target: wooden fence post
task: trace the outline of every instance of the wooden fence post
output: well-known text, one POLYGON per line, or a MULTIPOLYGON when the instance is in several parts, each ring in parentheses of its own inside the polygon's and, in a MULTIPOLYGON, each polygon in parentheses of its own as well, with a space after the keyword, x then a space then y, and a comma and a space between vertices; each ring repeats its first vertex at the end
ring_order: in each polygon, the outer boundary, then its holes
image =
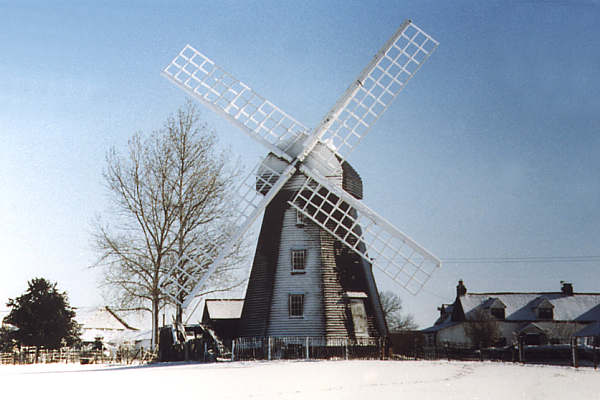
POLYGON ((518 346, 519 362, 524 363, 525 363, 524 344, 524 339, 523 337, 519 337, 518 340, 518 346))
POLYGON ((269 335, 268 340, 268 360, 271 361, 271 338, 269 335))
POLYGON ((345 337, 345 359, 348 360, 349 358, 348 341, 347 337, 346 339, 345 337))
POLYGON ((574 337, 571 339, 572 359, 572 363, 573 367, 577 368, 578 367, 578 363, 577 344, 577 339, 578 338, 574 337))
POLYGON ((310 344, 309 339, 309 338, 307 335, 306 340, 306 359, 307 361, 310 357, 309 342, 310 344))

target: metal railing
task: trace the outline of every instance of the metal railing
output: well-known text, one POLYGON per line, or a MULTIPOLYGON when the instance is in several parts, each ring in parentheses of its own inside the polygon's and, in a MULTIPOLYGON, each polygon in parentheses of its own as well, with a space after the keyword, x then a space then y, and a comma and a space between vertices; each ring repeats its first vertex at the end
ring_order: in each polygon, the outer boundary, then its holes
POLYGON ((237 338, 232 341, 231 360, 266 360, 289 359, 379 359, 383 357, 385 345, 385 340, 381 338, 364 338, 350 339, 341 337, 339 338, 287 336, 283 337, 263 337, 237 338))

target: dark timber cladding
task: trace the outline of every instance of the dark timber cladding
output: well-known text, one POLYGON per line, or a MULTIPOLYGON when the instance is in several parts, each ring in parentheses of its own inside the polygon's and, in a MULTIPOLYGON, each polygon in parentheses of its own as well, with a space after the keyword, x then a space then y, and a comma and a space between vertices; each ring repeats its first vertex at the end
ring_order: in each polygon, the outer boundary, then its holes
POLYGON ((344 289, 340 281, 334 251, 334 245, 336 241, 330 234, 323 230, 320 231, 321 245, 322 277, 323 283, 323 303, 325 318, 325 329, 327 337, 346 336, 351 329, 351 319, 347 315, 347 308, 344 295, 344 289))
POLYGON ((267 331, 274 280, 280 243, 283 217, 287 202, 291 194, 283 191, 276 196, 266 208, 263 219, 248 285, 239 327, 239 337, 256 337, 265 336, 267 331))
POLYGON ((357 199, 361 200, 363 197, 363 187, 362 180, 357 172, 353 168, 350 164, 345 161, 343 161, 341 165, 343 170, 342 183, 342 188, 348 193, 357 199))

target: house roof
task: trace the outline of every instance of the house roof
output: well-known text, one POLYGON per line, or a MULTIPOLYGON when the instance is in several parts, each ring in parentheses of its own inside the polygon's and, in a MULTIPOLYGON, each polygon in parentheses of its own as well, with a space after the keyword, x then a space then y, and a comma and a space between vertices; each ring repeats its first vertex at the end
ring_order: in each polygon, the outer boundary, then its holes
POLYGON ((573 321, 585 323, 600 321, 600 293, 575 293, 571 295, 566 295, 561 292, 532 292, 526 293, 504 292, 496 292, 494 293, 467 293, 459 297, 460 302, 455 301, 452 305, 445 305, 445 313, 430 327, 423 330, 423 332, 434 332, 461 323, 452 317, 455 308, 462 306, 466 320, 474 319, 479 309, 496 307, 501 305, 505 306, 505 321, 525 322, 538 320, 536 308, 541 307, 553 307, 553 321, 573 321))
POLYGON ((577 332, 576 332, 574 336, 579 337, 585 337, 600 336, 600 321, 599 321, 585 327, 579 331, 577 332))
POLYGON ((503 303, 506 307, 505 312, 505 320, 510 321, 528 321, 538 319, 536 313, 535 309, 540 306, 546 307, 551 305, 554 310, 554 321, 572 321, 587 322, 600 320, 600 293, 580 294, 576 293, 570 296, 555 292, 547 293, 468 293, 460 297, 461 302, 467 319, 473 316, 476 310, 491 299, 497 299, 503 303))
POLYGON ((460 322, 452 321, 450 317, 448 315, 448 318, 440 322, 436 322, 436 324, 430 327, 421 330, 421 332, 426 333, 430 333, 438 331, 455 325, 460 324, 460 322))
POLYGON ((241 318, 242 311, 244 300, 240 299, 207 299, 205 302, 205 307, 207 312, 210 319, 237 319, 241 318))
MULTIPOLYGON (((150 313, 141 311, 129 311, 117 310, 103 306, 85 306, 83 307, 73 307, 76 313, 75 318, 76 322, 82 326, 81 339, 85 342, 89 342, 93 341, 98 337, 102 337, 105 343, 120 344, 126 342, 134 342, 140 340, 151 338, 151 331, 146 329, 146 326, 151 326, 151 317, 150 313)), ((9 310, 0 310, 0 322, 9 312, 9 310)))
POLYGON ((368 298, 368 296, 365 292, 357 291, 346 291, 345 296, 346 294, 346 297, 355 299, 362 298, 368 298))
POLYGON ((545 330, 537 324, 532 322, 524 326, 516 331, 518 334, 525 333, 541 333, 545 332, 545 330))
POLYGON ((107 307, 75 307, 76 314, 75 319, 82 327, 81 339, 85 342, 89 342, 93 341, 98 337, 102 338, 104 343, 111 343, 115 345, 126 342, 133 342, 144 332, 138 330, 139 323, 143 318, 142 312, 128 313, 120 312, 107 307))
POLYGON ((76 313, 75 320, 85 329, 117 330, 124 331, 132 328, 115 316, 104 307, 78 307, 75 309, 76 313))
POLYGON ((495 297, 489 297, 488 299, 483 302, 481 306, 485 308, 501 308, 505 310, 506 306, 499 298, 495 297))

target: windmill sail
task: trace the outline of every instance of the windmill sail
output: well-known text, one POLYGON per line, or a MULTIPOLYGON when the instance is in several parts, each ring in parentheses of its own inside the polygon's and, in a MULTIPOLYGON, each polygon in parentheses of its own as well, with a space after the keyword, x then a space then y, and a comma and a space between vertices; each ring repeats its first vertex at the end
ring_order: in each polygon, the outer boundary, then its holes
POLYGON ((176 303, 182 304, 184 310, 201 291, 209 278, 222 264, 234 248, 237 243, 241 242, 244 235, 296 170, 291 164, 286 166, 281 172, 269 165, 267 157, 255 166, 252 171, 241 183, 236 191, 238 208, 235 212, 231 230, 230 239, 223 247, 214 249, 208 252, 197 251, 197 255, 184 254, 172 263, 171 267, 160 286, 163 292, 176 303))
MULTIPOLYGON (((350 86, 323 120, 320 127, 316 129, 315 134, 318 139, 327 143, 335 151, 338 158, 345 160, 374 124, 386 110, 396 97, 438 46, 438 42, 410 21, 406 21, 376 55, 359 76, 350 86)), ((332 160, 322 160, 322 162, 332 165, 332 160)))
POLYGON ((224 70, 207 57, 187 44, 162 72, 166 77, 207 106, 224 116, 250 136, 264 145, 275 154, 291 162, 290 156, 286 153, 287 147, 293 145, 308 129, 292 117, 224 70))
POLYGON ((416 294, 440 265, 440 260, 363 204, 335 185, 330 184, 325 178, 319 177, 309 170, 301 168, 302 172, 308 177, 301 188, 290 202, 293 207, 354 251, 412 294, 416 294))
POLYGON ((161 289, 185 308, 196 298, 210 277, 261 214, 265 213, 251 274, 242 316, 251 334, 305 335, 325 332, 327 336, 385 335, 387 330, 371 269, 372 264, 412 294, 417 293, 441 262, 437 258, 360 202, 362 183, 358 174, 348 172, 347 157, 436 48, 439 43, 411 22, 406 21, 375 56, 310 136, 307 128, 190 46, 186 46, 162 72, 166 77, 207 106, 222 115, 268 149, 270 153, 250 174, 239 188, 239 213, 233 225, 230 242, 222 248, 209 250, 203 258, 187 254, 175 263, 161 289), (296 318, 305 305, 308 311, 305 318, 296 318), (344 184, 350 181, 355 190, 345 191, 344 184), (358 323, 368 314, 368 325, 358 323), (304 227, 301 215, 311 222, 304 227))

